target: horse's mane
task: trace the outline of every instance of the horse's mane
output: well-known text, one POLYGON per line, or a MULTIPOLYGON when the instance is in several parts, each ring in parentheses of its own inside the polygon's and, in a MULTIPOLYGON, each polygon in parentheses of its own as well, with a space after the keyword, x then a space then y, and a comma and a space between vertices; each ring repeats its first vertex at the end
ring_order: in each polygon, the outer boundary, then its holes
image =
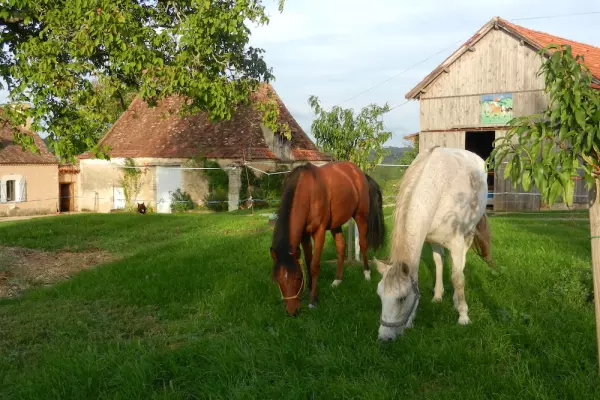
POLYGON ((396 205, 394 216, 394 227, 392 232, 391 245, 391 252, 390 256, 393 267, 400 267, 403 262, 407 262, 410 260, 400 259, 400 257, 405 257, 403 246, 408 233, 405 232, 406 226, 406 220, 408 212, 411 206, 413 191, 419 180, 429 157, 435 148, 440 146, 435 146, 427 151, 418 154, 405 173, 400 184, 401 188, 397 196, 396 205))
POLYGON ((278 270, 282 266, 290 270, 296 270, 298 266, 292 254, 290 254, 290 240, 289 236, 290 224, 290 218, 295 194, 299 179, 304 171, 310 172, 316 177, 316 167, 309 163, 294 168, 287 177, 284 183, 284 187, 279 208, 277 212, 277 218, 272 239, 272 248, 277 257, 277 263, 275 264, 273 272, 278 270))

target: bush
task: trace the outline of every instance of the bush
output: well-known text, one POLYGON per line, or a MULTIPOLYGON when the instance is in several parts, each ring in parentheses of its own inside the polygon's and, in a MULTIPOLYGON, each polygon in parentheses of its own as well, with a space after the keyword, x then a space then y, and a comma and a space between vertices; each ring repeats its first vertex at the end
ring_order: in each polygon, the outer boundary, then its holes
POLYGON ((174 213, 179 212, 183 212, 195 209, 196 205, 191 198, 191 196, 186 192, 182 192, 179 188, 171 194, 171 211, 174 213))
POLYGON ((228 189, 218 189, 208 193, 204 198, 205 206, 207 209, 218 212, 228 211, 228 189))

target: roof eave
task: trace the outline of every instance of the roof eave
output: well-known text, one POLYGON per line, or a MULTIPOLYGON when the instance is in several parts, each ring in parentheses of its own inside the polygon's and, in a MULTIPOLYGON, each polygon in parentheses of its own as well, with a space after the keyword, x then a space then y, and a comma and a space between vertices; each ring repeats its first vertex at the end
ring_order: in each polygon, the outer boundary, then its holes
POLYGON ((442 74, 445 70, 448 67, 452 64, 466 52, 470 50, 472 46, 482 39, 494 26, 498 24, 499 17, 495 17, 484 25, 461 46, 456 50, 439 65, 435 69, 408 92, 405 95, 405 99, 410 100, 418 100, 422 92, 442 74))

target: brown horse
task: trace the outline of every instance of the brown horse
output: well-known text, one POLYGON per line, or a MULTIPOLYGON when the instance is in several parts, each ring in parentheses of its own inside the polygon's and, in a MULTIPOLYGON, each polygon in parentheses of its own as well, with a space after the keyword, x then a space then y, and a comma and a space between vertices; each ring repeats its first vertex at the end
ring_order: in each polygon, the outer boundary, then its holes
POLYGON ((271 254, 274 262, 273 279, 277 281, 283 298, 286 302, 286 311, 291 315, 297 315, 300 305, 300 295, 305 283, 305 278, 301 265, 299 245, 304 249, 311 308, 316 306, 318 298, 317 282, 320 271, 320 260, 327 229, 332 232, 336 245, 337 255, 337 265, 336 278, 332 286, 338 286, 342 279, 345 244, 341 226, 352 217, 356 222, 359 233, 359 242, 363 259, 365 279, 370 280, 370 269, 367 256, 368 247, 376 249, 382 246, 385 236, 381 190, 375 181, 350 162, 333 162, 320 167, 315 166, 309 163, 295 168, 286 179, 272 241, 271 254), (314 241, 314 254, 312 248, 311 235, 314 241))

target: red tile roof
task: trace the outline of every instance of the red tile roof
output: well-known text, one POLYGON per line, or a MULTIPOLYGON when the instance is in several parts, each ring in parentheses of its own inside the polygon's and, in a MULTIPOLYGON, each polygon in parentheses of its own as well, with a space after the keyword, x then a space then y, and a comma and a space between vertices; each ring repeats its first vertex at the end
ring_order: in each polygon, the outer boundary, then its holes
POLYGON ((37 134, 22 128, 18 128, 20 132, 28 134, 33 136, 34 142, 39 151, 37 154, 29 150, 23 150, 20 145, 13 144, 13 138, 14 130, 6 121, 0 118, 0 164, 59 164, 58 160, 53 154, 49 152, 43 140, 37 134))
POLYGON ((478 41, 497 24, 497 26, 514 35, 521 39, 525 40, 538 50, 552 43, 557 44, 570 45, 574 55, 583 55, 585 64, 593 75, 594 81, 590 87, 600 90, 600 48, 566 39, 545 33, 536 31, 519 26, 497 17, 495 17, 480 29, 459 48, 454 52, 418 84, 405 95, 406 99, 417 99, 423 89, 433 82, 447 67, 453 63, 469 49, 469 47, 478 41))
POLYGON ((585 44, 566 39, 556 36, 522 27, 499 18, 498 21, 503 24, 513 29, 536 44, 540 48, 553 44, 570 45, 574 55, 580 55, 584 57, 585 64, 595 78, 600 79, 600 48, 585 44))
MULTIPOLYGON (((183 104, 183 98, 174 96, 165 99, 154 107, 150 107, 138 97, 100 141, 101 145, 110 146, 110 157, 190 158, 201 154, 208 158, 216 158, 258 160, 279 160, 266 143, 260 125, 261 115, 251 106, 240 106, 230 120, 212 123, 204 112, 190 117, 181 117, 177 112, 183 104)), ((320 152, 298 124, 270 85, 262 85, 253 95, 253 100, 265 98, 270 92, 279 105, 280 123, 287 123, 292 133, 291 145, 294 158, 299 161, 319 161, 331 160, 328 156, 320 152)), ((80 159, 93 158, 89 152, 79 156, 80 159)))

